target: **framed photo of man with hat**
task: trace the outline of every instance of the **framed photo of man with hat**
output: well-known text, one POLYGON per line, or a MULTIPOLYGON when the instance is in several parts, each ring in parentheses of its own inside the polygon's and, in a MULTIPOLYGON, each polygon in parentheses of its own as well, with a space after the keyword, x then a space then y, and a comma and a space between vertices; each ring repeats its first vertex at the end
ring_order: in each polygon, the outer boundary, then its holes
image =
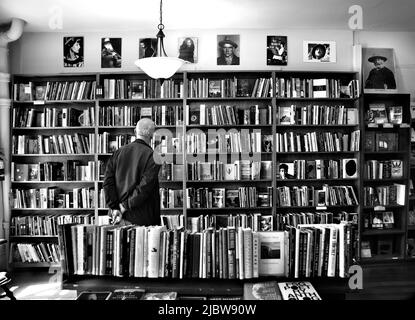
POLYGON ((240 35, 217 35, 218 46, 217 65, 240 65, 239 49, 240 47, 240 35))
POLYGON ((394 52, 393 48, 362 48, 362 70, 364 93, 390 93, 397 92, 397 84, 395 76, 395 69, 394 52))
POLYGON ((327 63, 332 63, 336 62, 336 41, 303 41, 303 62, 327 63))

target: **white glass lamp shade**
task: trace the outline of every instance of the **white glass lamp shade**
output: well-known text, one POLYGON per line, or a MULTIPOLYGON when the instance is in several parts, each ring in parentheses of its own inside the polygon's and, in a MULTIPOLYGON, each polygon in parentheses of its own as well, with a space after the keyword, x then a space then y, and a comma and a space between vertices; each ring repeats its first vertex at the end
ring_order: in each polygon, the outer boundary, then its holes
POLYGON ((149 76, 154 79, 167 79, 173 76, 177 71, 186 61, 178 58, 165 56, 163 57, 152 57, 137 59, 134 64, 138 67, 149 76))

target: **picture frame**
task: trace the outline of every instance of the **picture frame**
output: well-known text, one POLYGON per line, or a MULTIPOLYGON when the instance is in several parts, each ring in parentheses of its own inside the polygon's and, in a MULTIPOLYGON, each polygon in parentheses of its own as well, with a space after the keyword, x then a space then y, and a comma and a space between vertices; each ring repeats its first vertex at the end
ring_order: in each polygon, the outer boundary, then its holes
POLYGON ((63 37, 63 63, 65 68, 77 68, 84 67, 84 37, 80 36, 70 36, 66 37, 63 37))
POLYGON ((304 40, 303 43, 303 62, 312 63, 336 63, 336 41, 316 41, 304 40))
POLYGON ((198 61, 198 38, 196 37, 186 36, 188 37, 182 37, 178 38, 178 58, 182 59, 188 62, 189 63, 197 63, 198 61))
POLYGON ((217 65, 240 65, 240 35, 236 34, 230 35, 232 34, 227 34, 223 35, 217 35, 217 65))
POLYGON ((122 60, 122 51, 121 53, 122 47, 122 38, 112 38, 106 37, 101 39, 101 68, 121 68, 122 60))
POLYGON ((287 36, 267 36, 267 65, 279 65, 286 66, 288 63, 288 45, 287 36))
POLYGON ((365 93, 398 93, 398 86, 395 71, 395 57, 393 48, 362 48, 362 78, 363 89, 365 93))

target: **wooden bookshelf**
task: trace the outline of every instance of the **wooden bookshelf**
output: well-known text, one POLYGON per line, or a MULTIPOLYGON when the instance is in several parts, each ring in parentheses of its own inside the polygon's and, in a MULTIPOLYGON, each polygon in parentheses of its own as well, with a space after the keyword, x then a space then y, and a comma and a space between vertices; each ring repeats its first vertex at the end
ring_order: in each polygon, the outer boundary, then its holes
POLYGON ((364 173, 362 193, 361 198, 365 198, 365 188, 383 188, 382 192, 392 190, 395 184, 404 186, 401 203, 387 199, 387 203, 378 203, 373 205, 363 204, 361 219, 361 242, 369 243, 372 253, 372 258, 362 258, 362 262, 376 262, 400 260, 407 258, 406 247, 408 231, 407 225, 409 204, 410 150, 410 135, 409 130, 411 122, 410 105, 410 94, 363 94, 363 107, 361 112, 363 137, 364 141, 362 163, 364 173), (370 225, 375 220, 385 216, 385 212, 392 212, 394 219, 393 228, 371 229, 370 225), (402 107, 400 123, 391 123, 391 110, 397 106, 402 107), (377 176, 368 178, 369 168, 373 168, 379 173, 381 169, 385 175, 381 177, 377 176), (401 165, 401 175, 392 177, 392 172, 397 171, 393 167, 397 159, 401 165), (369 118, 372 110, 378 109, 385 111, 374 112, 375 118, 369 118), (377 123, 381 121, 386 115, 386 123, 377 123), (388 139, 396 139, 396 142, 391 144, 388 139), (383 169, 379 166, 380 162, 384 164, 383 169), (380 255, 378 250, 384 250, 380 255), (370 167, 365 164, 371 163, 370 167), (387 144, 383 144, 385 140, 387 144))
MULTIPOLYGON (((271 179, 247 180, 187 180, 188 168, 184 167, 183 179, 174 181, 160 180, 160 187, 181 190, 185 196, 188 187, 220 187, 225 189, 252 186, 262 191, 272 186, 272 201, 269 207, 188 208, 185 200, 183 208, 171 208, 161 209, 161 214, 183 214, 185 219, 205 214, 231 214, 260 212, 274 217, 291 211, 300 213, 304 210, 321 211, 329 211, 336 214, 344 211, 361 214, 363 207, 361 192, 363 181, 363 171, 354 178, 343 178, 339 173, 338 177, 294 179, 285 180, 277 178, 278 164, 301 160, 313 161, 317 159, 330 160, 356 159, 357 164, 362 164, 362 131, 359 140, 360 150, 297 152, 276 152, 276 133, 294 132, 300 134, 305 134, 310 131, 334 134, 339 132, 351 136, 352 132, 362 129, 362 114, 358 114, 356 123, 339 123, 301 124, 296 122, 291 125, 280 124, 279 108, 295 105, 299 108, 312 104, 333 107, 341 105, 346 109, 360 109, 361 99, 336 96, 328 97, 309 97, 291 96, 283 97, 277 90, 275 83, 280 78, 300 77, 310 79, 324 78, 341 80, 346 83, 357 79, 357 72, 327 72, 269 71, 210 71, 206 72, 194 71, 179 73, 173 76, 171 90, 168 97, 162 97, 163 93, 157 89, 148 93, 149 97, 137 98, 130 97, 122 87, 115 93, 110 93, 104 84, 114 81, 118 87, 124 81, 150 81, 145 74, 135 73, 64 74, 60 75, 17 75, 13 77, 13 85, 32 81, 35 85, 44 84, 48 81, 62 82, 69 81, 96 81, 96 86, 103 89, 103 96, 95 95, 94 99, 32 101, 13 101, 13 108, 38 108, 53 107, 59 109, 66 106, 82 110, 94 106, 95 123, 91 126, 53 127, 11 127, 12 135, 43 135, 67 132, 72 135, 77 132, 94 134, 96 149, 86 154, 12 154, 12 160, 19 163, 35 163, 49 161, 59 161, 76 160, 83 162, 94 161, 96 173, 94 181, 48 181, 12 182, 12 188, 39 188, 55 185, 67 191, 75 186, 87 186, 95 191, 95 206, 87 209, 63 208, 34 209, 24 208, 12 210, 12 218, 26 215, 43 216, 53 214, 92 215, 97 222, 99 216, 105 216, 108 210, 99 205, 98 200, 103 181, 99 163, 108 159, 113 152, 98 152, 98 137, 107 131, 111 137, 118 135, 134 135, 135 122, 140 118, 131 116, 131 122, 126 125, 104 123, 100 113, 106 108, 115 107, 137 109, 151 108, 154 113, 155 108, 165 106, 173 108, 178 107, 182 108, 183 114, 178 124, 158 124, 157 128, 167 129, 172 132, 172 139, 182 137, 184 141, 181 152, 163 152, 162 155, 172 158, 175 164, 184 163, 192 157, 193 153, 186 149, 186 133, 190 130, 198 130, 206 133, 211 129, 227 131, 231 129, 252 131, 260 130, 261 136, 268 135, 272 137, 272 151, 265 151, 246 153, 229 152, 205 153, 203 159, 219 158, 248 157, 260 156, 261 160, 271 161, 271 179), (333 186, 352 186, 358 200, 357 204, 349 205, 299 206, 277 206, 276 188, 284 186, 305 185, 319 189, 326 185, 333 186), (272 79, 270 87, 254 96, 197 97, 190 93, 190 82, 205 77, 218 80, 231 78, 246 79, 272 79), (211 107, 219 105, 231 106, 238 110, 249 110, 252 106, 267 110, 267 120, 257 123, 252 118, 250 123, 205 125, 192 123, 186 114, 186 107, 198 109, 201 104, 211 107)), ((15 243, 23 237, 12 237, 15 243)), ((50 241, 57 241, 57 237, 50 237, 50 241)), ((402 150, 401 157, 405 154, 402 150)))

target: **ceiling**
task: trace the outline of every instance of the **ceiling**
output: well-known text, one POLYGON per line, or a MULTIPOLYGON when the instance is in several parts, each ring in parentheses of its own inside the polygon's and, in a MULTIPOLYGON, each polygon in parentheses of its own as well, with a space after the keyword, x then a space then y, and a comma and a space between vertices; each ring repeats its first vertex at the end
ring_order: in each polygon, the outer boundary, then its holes
MULTIPOLYGON (((409 0, 163 0, 163 22, 167 29, 273 29, 277 28, 286 29, 296 28, 307 29, 348 29, 349 7, 356 4, 361 5, 363 9, 363 30, 380 31, 415 31, 415 0, 409 0)), ((21 0, 0 0, 0 24, 8 24, 13 16, 27 21, 26 31, 33 32, 45 32, 58 31, 63 32, 84 31, 126 31, 156 29, 159 19, 159 0, 21 0), (53 12, 62 12, 63 28, 52 30, 49 25, 53 12)))

